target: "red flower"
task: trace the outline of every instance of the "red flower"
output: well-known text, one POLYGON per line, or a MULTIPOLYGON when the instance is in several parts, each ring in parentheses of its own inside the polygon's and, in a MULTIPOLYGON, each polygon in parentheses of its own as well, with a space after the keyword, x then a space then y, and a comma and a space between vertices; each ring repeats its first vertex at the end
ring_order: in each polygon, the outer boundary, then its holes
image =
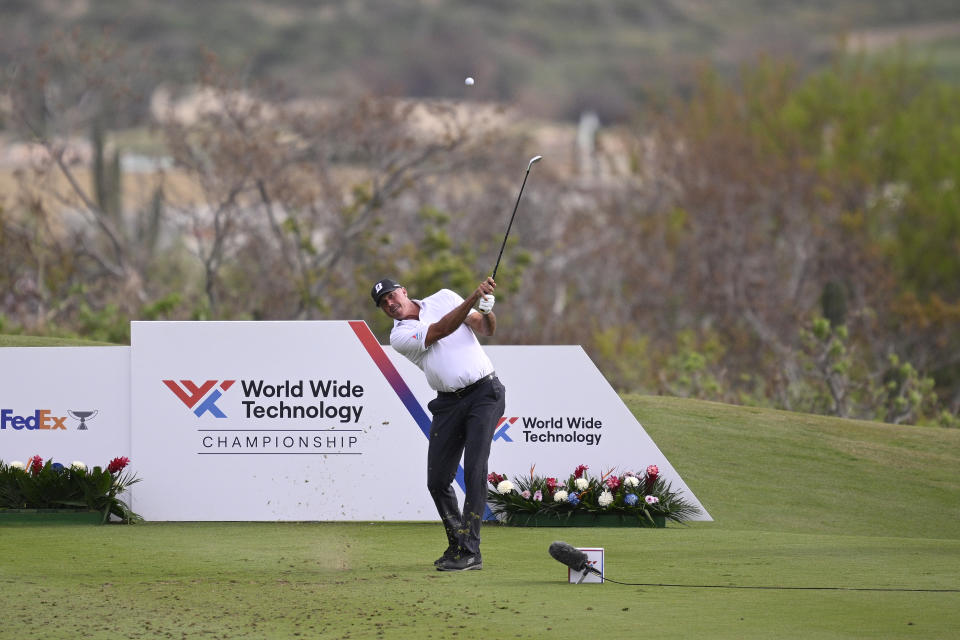
POLYGON ((28 463, 29 471, 34 475, 38 475, 43 467, 43 461, 41 457, 36 455, 29 459, 28 463))
POLYGON ((659 474, 659 468, 655 465, 649 465, 646 470, 646 476, 645 483, 646 491, 649 492, 652 490, 654 484, 657 479, 659 474))
POLYGON ((575 470, 574 474, 575 478, 580 478, 583 476, 584 472, 588 470, 588 466, 586 465, 579 465, 575 470))
POLYGON ((546 480, 546 485, 549 491, 553 493, 558 485, 557 479, 549 476, 546 480))
POLYGON ((606 483, 608 488, 613 491, 617 490, 621 483, 620 478, 614 475, 612 475, 607 478, 606 483))
POLYGON ((488 482, 494 485, 498 484, 506 478, 500 475, 495 472, 491 472, 488 476, 488 482))
POLYGON ((109 473, 115 473, 121 470, 126 467, 130 463, 129 458, 125 457, 118 457, 111 460, 107 468, 109 473))

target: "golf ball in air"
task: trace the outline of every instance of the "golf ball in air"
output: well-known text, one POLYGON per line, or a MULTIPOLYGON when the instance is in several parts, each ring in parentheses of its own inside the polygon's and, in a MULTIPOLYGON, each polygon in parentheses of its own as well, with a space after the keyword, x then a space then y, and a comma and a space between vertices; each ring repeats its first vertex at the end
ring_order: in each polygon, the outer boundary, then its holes
POLYGON ((470 86, 474 85, 474 78, 472 77, 467 77, 464 82, 465 82, 465 85, 470 86))

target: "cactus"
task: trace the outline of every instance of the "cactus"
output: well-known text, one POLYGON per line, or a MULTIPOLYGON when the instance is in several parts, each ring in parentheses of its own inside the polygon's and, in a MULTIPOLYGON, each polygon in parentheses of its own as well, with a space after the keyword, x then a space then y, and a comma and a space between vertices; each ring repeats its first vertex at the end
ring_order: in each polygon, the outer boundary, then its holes
POLYGON ((100 115, 94 119, 91 129, 91 144, 93 155, 93 171, 92 178, 95 201, 100 210, 118 223, 121 216, 121 171, 119 150, 114 149, 113 154, 108 164, 106 156, 106 134, 104 126, 104 116, 100 115))

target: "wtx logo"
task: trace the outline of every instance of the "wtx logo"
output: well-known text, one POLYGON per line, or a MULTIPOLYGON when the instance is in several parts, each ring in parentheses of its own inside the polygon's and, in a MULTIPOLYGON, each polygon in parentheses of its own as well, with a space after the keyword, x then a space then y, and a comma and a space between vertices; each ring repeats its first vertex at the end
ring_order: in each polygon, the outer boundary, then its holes
POLYGON ((507 433, 509 429, 520 417, 501 417, 497 424, 492 440, 495 441, 499 439, 503 439, 507 442, 514 442, 507 433))
POLYGON ((219 385, 219 389, 214 389, 218 382, 217 380, 208 380, 199 385, 189 380, 180 380, 179 384, 173 380, 163 380, 163 382, 179 399, 199 417, 208 412, 217 418, 226 418, 226 414, 216 405, 216 401, 222 396, 221 389, 224 393, 234 384, 236 380, 223 380, 219 385))

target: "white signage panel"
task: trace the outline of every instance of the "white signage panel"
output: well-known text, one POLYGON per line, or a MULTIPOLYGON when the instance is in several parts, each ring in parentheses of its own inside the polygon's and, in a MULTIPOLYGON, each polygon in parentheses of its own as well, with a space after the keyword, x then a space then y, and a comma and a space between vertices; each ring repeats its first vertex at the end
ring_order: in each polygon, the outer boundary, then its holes
MULTIPOLYGON (((695 520, 711 520, 707 511, 580 346, 493 346, 484 347, 506 389, 505 414, 494 433, 489 464, 489 469, 511 478, 528 474, 533 466, 536 475, 564 480, 581 464, 588 466, 588 474, 598 478, 612 469, 619 474, 629 470, 641 475, 650 464, 657 465, 661 476, 703 512, 695 520)), ((434 395, 419 370, 386 345, 385 349, 424 407, 434 395)))
POLYGON ((431 520, 437 515, 425 487, 425 438, 362 342, 377 343, 364 323, 325 322, 132 322, 132 448, 144 481, 134 488, 135 509, 149 520, 431 520))
POLYGON ((0 349, 0 460, 25 462, 34 455, 69 466, 75 460, 90 466, 105 467, 115 457, 130 456, 130 392, 130 348, 124 347, 12 347, 0 349))
MULTIPOLYGON (((133 488, 135 509, 149 520, 432 520, 438 518, 426 488, 427 404, 434 396, 421 371, 387 346, 380 346, 364 322, 329 321, 321 322, 135 322, 132 326, 132 444, 135 467, 145 481, 133 488)), ((565 477, 582 463, 597 475, 611 468, 640 471, 652 464, 693 502, 697 500, 580 347, 523 347, 489 346, 488 351, 507 390, 506 414, 495 432, 489 468, 511 476, 528 471, 533 464, 539 474, 565 477)))

